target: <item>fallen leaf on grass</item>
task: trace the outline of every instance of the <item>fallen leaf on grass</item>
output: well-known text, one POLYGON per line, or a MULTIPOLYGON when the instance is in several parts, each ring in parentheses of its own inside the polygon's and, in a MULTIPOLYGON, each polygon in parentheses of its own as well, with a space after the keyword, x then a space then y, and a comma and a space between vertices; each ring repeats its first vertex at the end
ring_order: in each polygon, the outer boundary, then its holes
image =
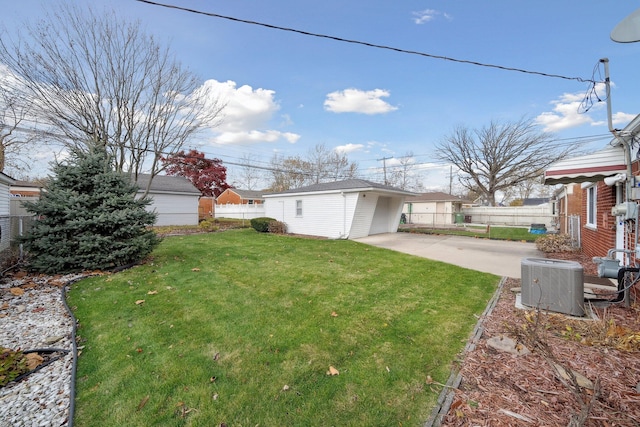
POLYGON ((137 300, 135 303, 136 305, 140 305, 144 303, 146 301, 142 299, 141 300, 137 300))
POLYGON ((153 295, 158 294, 158 291, 154 290, 152 291, 150 291, 146 294, 150 295, 153 295))
POLYGON ((144 408, 144 407, 147 403, 150 397, 149 394, 142 399, 137 408, 136 411, 139 411, 144 408))
POLYGON ((191 271, 195 272, 199 272, 201 270, 198 268, 192 268, 191 271))
POLYGON ((338 315, 334 310, 331 314, 332 317, 338 317, 338 315))
POLYGON ((21 288, 15 287, 13 287, 9 289, 10 293, 15 296, 21 296, 24 294, 24 290, 21 288))
POLYGON ((329 366, 329 369, 326 374, 332 376, 339 375, 339 371, 334 367, 333 366, 329 366))

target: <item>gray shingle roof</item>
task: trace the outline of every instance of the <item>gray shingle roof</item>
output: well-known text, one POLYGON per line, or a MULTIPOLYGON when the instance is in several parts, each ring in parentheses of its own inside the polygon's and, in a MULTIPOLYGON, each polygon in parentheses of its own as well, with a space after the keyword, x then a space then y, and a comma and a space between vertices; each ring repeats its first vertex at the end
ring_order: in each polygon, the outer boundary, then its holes
MULTIPOLYGON (((156 175, 151 182, 150 192, 164 192, 177 193, 194 194, 201 195, 200 191, 187 179, 183 177, 177 176, 156 175)), ((139 174, 138 177, 137 184, 143 191, 146 187, 150 178, 150 174, 139 174)))
POLYGON ((246 200, 251 199, 255 200, 260 199, 261 201, 264 192, 262 191, 250 190, 246 190, 234 188, 230 188, 229 191, 232 191, 240 196, 241 198, 246 200))
POLYGON ((316 184, 304 187, 286 190, 281 192, 264 194, 267 196, 281 194, 295 194, 302 193, 325 192, 348 190, 365 190, 369 191, 374 190, 379 190, 407 195, 413 195, 414 193, 395 187, 385 185, 362 179, 349 179, 347 180, 323 183, 316 184))

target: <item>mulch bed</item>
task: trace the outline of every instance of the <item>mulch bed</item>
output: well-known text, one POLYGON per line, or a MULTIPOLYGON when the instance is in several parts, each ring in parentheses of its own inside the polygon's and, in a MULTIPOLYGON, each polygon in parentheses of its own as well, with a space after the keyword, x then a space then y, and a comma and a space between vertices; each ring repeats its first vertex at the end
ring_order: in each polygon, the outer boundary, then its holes
MULTIPOLYGON (((593 309, 599 320, 579 320, 563 315, 515 308, 515 294, 510 288, 520 287, 520 280, 507 278, 498 301, 491 312, 483 319, 483 333, 473 349, 463 355, 458 367, 462 376, 462 382, 455 392, 449 411, 442 421, 443 426, 629 426, 640 426, 640 302, 640 290, 637 285, 632 291, 632 307, 619 304, 593 309), (530 354, 517 356, 496 350, 487 345, 487 339, 502 335, 510 337, 531 350, 530 354), (593 385, 592 389, 574 385, 570 376, 564 380, 553 363, 586 377, 593 385)), ((579 261, 583 266, 585 275, 596 275, 596 268, 591 259, 578 252, 550 254, 550 258, 579 261)))

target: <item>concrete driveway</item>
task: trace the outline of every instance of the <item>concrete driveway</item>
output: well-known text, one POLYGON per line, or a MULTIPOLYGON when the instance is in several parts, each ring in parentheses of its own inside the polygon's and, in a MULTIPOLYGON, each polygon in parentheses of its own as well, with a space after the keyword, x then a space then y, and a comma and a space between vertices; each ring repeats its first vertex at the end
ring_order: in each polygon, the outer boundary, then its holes
POLYGON ((440 261, 475 270, 513 278, 521 278, 521 258, 544 258, 543 254, 537 250, 535 244, 530 243, 471 238, 467 237, 399 232, 374 235, 355 240, 370 245, 389 249, 430 259, 440 261))

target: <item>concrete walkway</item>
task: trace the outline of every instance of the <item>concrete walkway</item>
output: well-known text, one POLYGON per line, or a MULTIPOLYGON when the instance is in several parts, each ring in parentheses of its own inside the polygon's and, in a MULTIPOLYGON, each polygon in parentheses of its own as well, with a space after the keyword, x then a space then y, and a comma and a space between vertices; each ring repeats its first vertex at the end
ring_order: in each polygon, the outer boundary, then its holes
POLYGON ((478 271, 490 273, 504 277, 521 278, 521 258, 544 258, 543 254, 537 250, 535 244, 531 243, 483 239, 455 236, 419 234, 415 233, 398 232, 374 235, 355 240, 370 245, 389 249, 430 259, 440 261, 478 271))

